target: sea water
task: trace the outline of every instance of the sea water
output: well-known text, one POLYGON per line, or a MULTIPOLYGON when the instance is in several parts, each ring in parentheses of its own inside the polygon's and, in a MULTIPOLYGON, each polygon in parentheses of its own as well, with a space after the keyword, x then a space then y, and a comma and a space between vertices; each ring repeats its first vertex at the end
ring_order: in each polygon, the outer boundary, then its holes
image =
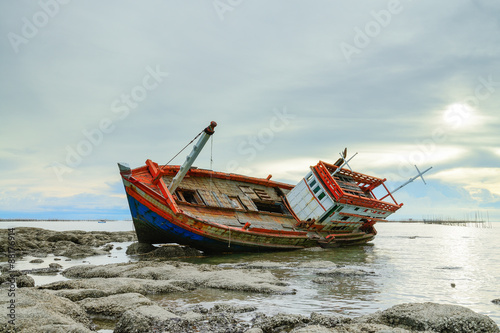
MULTIPOLYGON (((489 223, 487 229, 478 225, 458 226, 415 223, 377 223, 378 234, 373 242, 363 246, 333 249, 314 248, 288 252, 220 255, 185 260, 194 263, 204 263, 236 268, 263 262, 272 266, 271 271, 295 290, 297 294, 285 295, 268 295, 207 289, 199 289, 196 293, 159 295, 155 297, 156 301, 167 306, 186 307, 192 304, 201 304, 207 307, 220 302, 255 306, 258 310, 271 315, 280 312, 308 315, 312 312, 335 313, 352 316, 358 316, 385 309, 397 304, 413 302, 433 302, 465 306, 479 313, 487 315, 500 324, 500 306, 490 301, 500 298, 500 223, 489 223), (367 274, 339 276, 328 283, 316 283, 317 272, 322 270, 321 262, 325 263, 325 267, 331 267, 330 263, 367 274)), ((0 228, 37 227, 54 230, 117 231, 133 230, 132 222, 128 221, 109 221, 105 224, 95 221, 17 222, 0 222, 0 228)), ((124 254, 127 244, 116 244, 110 255, 90 257, 66 262, 64 258, 57 262, 65 268, 79 264, 102 264, 137 260, 124 254)), ((37 285, 64 279, 60 274, 53 276, 32 275, 37 285)), ((16 269, 29 269, 37 266, 28 263, 33 257, 25 257, 16 261, 16 269)), ((44 267, 55 260, 53 256, 45 258, 44 267)))

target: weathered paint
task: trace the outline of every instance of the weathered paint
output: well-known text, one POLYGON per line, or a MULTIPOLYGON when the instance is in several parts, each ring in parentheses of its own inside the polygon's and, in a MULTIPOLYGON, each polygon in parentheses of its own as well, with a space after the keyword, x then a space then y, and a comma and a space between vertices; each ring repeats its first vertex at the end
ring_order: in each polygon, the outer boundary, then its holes
MULTIPOLYGON (((233 252, 290 250, 321 245, 335 246, 364 243, 372 239, 376 233, 372 226, 379 219, 370 218, 364 223, 348 221, 335 221, 338 226, 330 225, 328 229, 323 225, 300 220, 290 206, 284 194, 293 189, 292 185, 272 181, 268 178, 257 178, 193 168, 189 170, 179 188, 197 190, 203 202, 189 202, 181 201, 168 191, 166 184, 179 170, 179 166, 160 166, 148 159, 145 166, 137 168, 122 176, 132 216, 139 241, 149 243, 166 243, 173 242, 192 246, 208 252, 233 252), (253 195, 269 205, 281 205, 290 210, 290 214, 258 210, 248 196, 237 187, 242 185, 254 187, 253 195), (231 199, 236 203, 232 206, 227 200, 231 197, 240 199, 231 199), (210 192, 214 194, 215 201, 209 199, 210 192), (332 235, 327 241, 327 235, 332 235)), ((364 181, 363 185, 369 191, 369 182, 377 178, 359 177, 364 181)), ((338 199, 345 197, 352 200, 345 192, 338 199)), ((367 216, 348 213, 344 216, 367 216)), ((331 201, 328 208, 328 215, 332 216, 330 209, 331 201)))

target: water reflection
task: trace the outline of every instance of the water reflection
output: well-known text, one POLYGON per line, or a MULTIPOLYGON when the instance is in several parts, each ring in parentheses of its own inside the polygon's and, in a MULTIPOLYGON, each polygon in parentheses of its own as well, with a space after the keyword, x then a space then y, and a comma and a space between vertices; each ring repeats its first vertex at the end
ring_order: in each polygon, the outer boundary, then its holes
POLYGON ((364 313, 368 309, 376 310, 375 303, 380 289, 379 283, 383 279, 374 279, 379 273, 373 265, 378 261, 373 245, 359 247, 328 249, 314 248, 295 251, 249 254, 231 254, 188 259, 186 261, 199 264, 214 264, 224 268, 243 269, 265 269, 270 271, 277 277, 288 283, 290 288, 297 292, 293 295, 271 295, 251 294, 212 290, 197 290, 196 296, 182 295, 182 301, 176 297, 180 295, 165 295, 162 299, 165 305, 172 304, 187 307, 191 304, 200 303, 207 307, 219 302, 236 302, 240 305, 254 305, 260 311, 270 314, 281 312, 301 314, 308 314, 312 312, 333 312, 347 314, 357 314, 364 313))

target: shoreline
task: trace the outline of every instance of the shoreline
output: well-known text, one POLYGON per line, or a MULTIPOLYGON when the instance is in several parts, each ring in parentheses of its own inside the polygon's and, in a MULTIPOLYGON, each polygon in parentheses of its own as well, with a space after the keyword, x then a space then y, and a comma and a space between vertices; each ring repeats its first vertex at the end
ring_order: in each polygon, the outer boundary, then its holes
MULTIPOLYGON (((62 270, 62 265, 49 265, 51 272, 31 272, 35 274, 62 274, 64 280, 36 286, 32 277, 3 265, 0 303, 7 312, 9 304, 15 304, 15 324, 27 332, 36 332, 40 326, 55 332, 92 332, 101 321, 107 322, 106 333, 114 325, 114 332, 146 332, 168 330, 178 332, 195 332, 195 327, 210 332, 309 332, 313 329, 320 332, 359 332, 401 329, 401 332, 413 332, 423 325, 437 332, 445 324, 455 328, 460 332, 470 332, 469 326, 479 332, 500 332, 492 319, 461 306, 432 303, 404 303, 366 315, 350 317, 337 312, 320 313, 314 312, 297 314, 283 313, 272 314, 260 312, 254 306, 229 302, 216 302, 209 308, 203 302, 179 307, 177 303, 162 301, 160 295, 183 296, 212 290, 222 293, 235 293, 265 297, 280 295, 294 297, 296 290, 285 280, 276 276, 272 271, 280 263, 270 262, 254 262, 245 265, 225 266, 209 264, 194 264, 171 258, 194 257, 202 254, 193 249, 175 246, 167 246, 159 248, 146 247, 133 243, 129 248, 128 254, 139 260, 135 262, 92 265, 87 263, 62 270), (12 288, 12 278, 18 283, 12 288)), ((78 258, 94 251, 109 253, 109 241, 128 239, 130 232, 89 232, 69 231, 59 232, 36 228, 16 228, 14 240, 19 247, 18 258, 22 255, 52 255, 47 252, 71 254, 78 258)), ((341 279, 356 279, 371 272, 337 266, 333 263, 325 269, 325 262, 308 262, 299 265, 315 272, 314 283, 327 283, 341 279)), ((9 236, 9 230, 0 231, 0 238, 9 236)), ((8 325, 0 322, 1 331, 7 331, 8 325)))

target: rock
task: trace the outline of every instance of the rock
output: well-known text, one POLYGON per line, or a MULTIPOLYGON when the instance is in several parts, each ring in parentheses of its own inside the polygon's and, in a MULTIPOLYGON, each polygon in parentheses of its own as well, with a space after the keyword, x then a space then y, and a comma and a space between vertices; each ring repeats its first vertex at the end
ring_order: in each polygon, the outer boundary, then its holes
POLYGON ((61 258, 55 258, 52 260, 57 261, 61 261, 61 258))
MULTIPOLYGON (((170 323, 173 318, 175 324, 176 323, 185 322, 177 316, 161 307, 157 305, 150 305, 148 306, 142 306, 126 311, 120 318, 115 328, 114 333, 132 333, 160 332, 159 330, 155 330, 156 327, 165 326, 165 322, 170 323)), ((173 330, 169 332, 182 332, 178 330, 174 331, 173 330)))
POLYGON ((263 315, 254 319, 254 323, 253 327, 257 327, 261 329, 265 332, 280 332, 282 331, 287 332, 295 328, 303 327, 309 322, 309 318, 301 315, 289 314, 280 314, 270 317, 263 315))
POLYGON ((215 304, 211 310, 210 311, 210 312, 215 313, 221 312, 236 313, 243 313, 255 311, 257 309, 255 306, 235 305, 226 304, 220 303, 222 304, 215 304))
POLYGON ((403 328, 408 330, 446 332, 460 332, 491 333, 500 332, 499 328, 492 319, 484 315, 479 314, 467 308, 454 305, 448 305, 426 302, 428 303, 410 303, 397 305, 381 312, 359 318, 356 322, 384 324, 389 326, 403 328))
POLYGON ((49 266, 49 268, 56 270, 62 269, 63 267, 63 266, 57 263, 50 263, 49 266))
POLYGON ((60 270, 59 268, 47 267, 43 268, 34 268, 27 271, 25 271, 30 273, 28 274, 37 275, 54 274, 59 272, 60 270))
MULTIPOLYGON (((411 331, 401 328, 396 328, 385 325, 379 324, 357 323, 350 324, 343 324, 332 328, 328 328, 320 325, 310 325, 303 327, 296 328, 290 331, 290 333, 417 333, 417 331, 411 331)), ((418 333, 438 333, 433 331, 418 331, 418 333)), ((469 332, 460 332, 463 333, 471 333, 469 332)), ((454 333, 460 333, 459 331, 454 333)))
POLYGON ((201 256, 202 252, 193 248, 187 246, 183 246, 174 244, 169 245, 165 245, 158 247, 145 243, 133 243, 126 249, 126 254, 131 255, 141 255, 148 258, 179 258, 186 257, 201 256))
POLYGON ((289 332, 292 333, 330 333, 334 332, 330 329, 329 328, 317 325, 308 325, 308 326, 300 328, 293 329, 289 332))
POLYGON ((153 294, 162 294, 174 292, 186 292, 186 290, 180 287, 174 285, 169 281, 140 279, 132 278, 115 278, 111 279, 101 278, 93 278, 89 279, 75 279, 55 282, 38 287, 44 289, 54 290, 56 295, 69 298, 73 300, 81 300, 85 298, 95 298, 119 294, 132 293, 136 293, 144 295, 153 294))
POLYGON ((101 266, 89 265, 84 265, 76 266, 66 269, 63 273, 64 276, 70 278, 91 278, 100 277, 111 278, 122 277, 151 280, 165 280, 172 281, 172 285, 186 289, 203 288, 208 288, 252 292, 274 294, 294 294, 296 290, 291 290, 287 288, 287 284, 281 281, 271 273, 259 271, 242 269, 226 269, 212 265, 198 265, 181 262, 164 262, 142 261, 143 262, 111 264, 101 266))
POLYGON ((16 286, 19 288, 29 287, 33 287, 35 283, 33 278, 20 271, 12 271, 7 274, 4 274, 0 275, 0 285, 5 283, 6 286, 9 287, 15 282, 16 286))
MULTIPOLYGON (((17 255, 31 255, 39 257, 46 257, 49 252, 57 256, 75 257, 82 257, 106 253, 109 253, 95 248, 103 246, 111 242, 127 242, 136 240, 135 232, 131 231, 127 232, 99 232, 95 231, 91 232, 79 231, 56 231, 37 228, 21 227, 15 229, 16 245, 17 255)), ((7 245, 8 229, 0 229, 0 252, 7 256, 8 250, 7 245)))
POLYGON ((41 259, 34 259, 29 262, 30 263, 42 263, 45 261, 41 259))
POLYGON ((147 257, 158 258, 174 258, 193 257, 202 256, 203 254, 202 252, 196 249, 187 246, 173 245, 169 245, 167 246, 163 246, 159 247, 152 251, 146 254, 147 257))
POLYGON ((156 249, 156 247, 151 244, 145 243, 141 243, 137 242, 128 246, 126 253, 128 255, 135 255, 147 253, 152 251, 156 249))
POLYGON ((127 293, 125 294, 113 295, 105 297, 95 298, 87 298, 77 302, 77 303, 83 307, 88 314, 94 315, 98 315, 115 318, 119 316, 127 310, 134 309, 140 306, 149 305, 153 305, 154 303, 143 295, 136 293, 127 293))
POLYGON ((203 315, 200 313, 195 312, 191 311, 189 311, 187 312, 181 316, 182 319, 187 321, 191 323, 200 321, 204 319, 204 315, 203 315))
POLYGON ((18 288, 33 287, 35 286, 35 282, 33 278, 30 276, 26 275, 22 275, 16 278, 16 284, 18 288))
POLYGON ((492 300, 492 303, 499 305, 500 305, 500 299, 496 299, 492 300))
POLYGON ((352 321, 352 319, 348 317, 339 315, 337 314, 329 315, 325 314, 321 314, 313 312, 310 316, 310 324, 316 325, 320 325, 328 328, 335 327, 342 324, 350 324, 352 321))
MULTIPOLYGON (((95 289, 73 289, 69 290, 64 289, 56 291, 52 293, 57 296, 66 298, 74 302, 80 301, 84 299, 91 298, 96 298, 105 297, 111 295, 103 290, 95 289)), ((53 290, 47 289, 48 292, 53 290)), ((39 287, 40 290, 44 287, 39 287)))
MULTIPOLYGON (((24 288, 16 289, 14 297, 10 297, 6 289, 2 288, 0 291, 0 307, 5 310, 11 303, 11 299, 15 300, 15 324, 16 332, 31 333, 45 332, 56 333, 64 333, 68 332, 83 333, 93 333, 90 318, 80 306, 64 298, 58 297, 45 291, 31 288, 24 288)), ((3 320, 0 324, 0 332, 6 332, 13 327, 3 320)))
POLYGON ((112 244, 108 244, 106 245, 101 249, 106 252, 110 252, 114 247, 114 245, 112 244))
POLYGON ((260 328, 251 328, 247 330, 243 333, 264 333, 264 331, 260 328))

